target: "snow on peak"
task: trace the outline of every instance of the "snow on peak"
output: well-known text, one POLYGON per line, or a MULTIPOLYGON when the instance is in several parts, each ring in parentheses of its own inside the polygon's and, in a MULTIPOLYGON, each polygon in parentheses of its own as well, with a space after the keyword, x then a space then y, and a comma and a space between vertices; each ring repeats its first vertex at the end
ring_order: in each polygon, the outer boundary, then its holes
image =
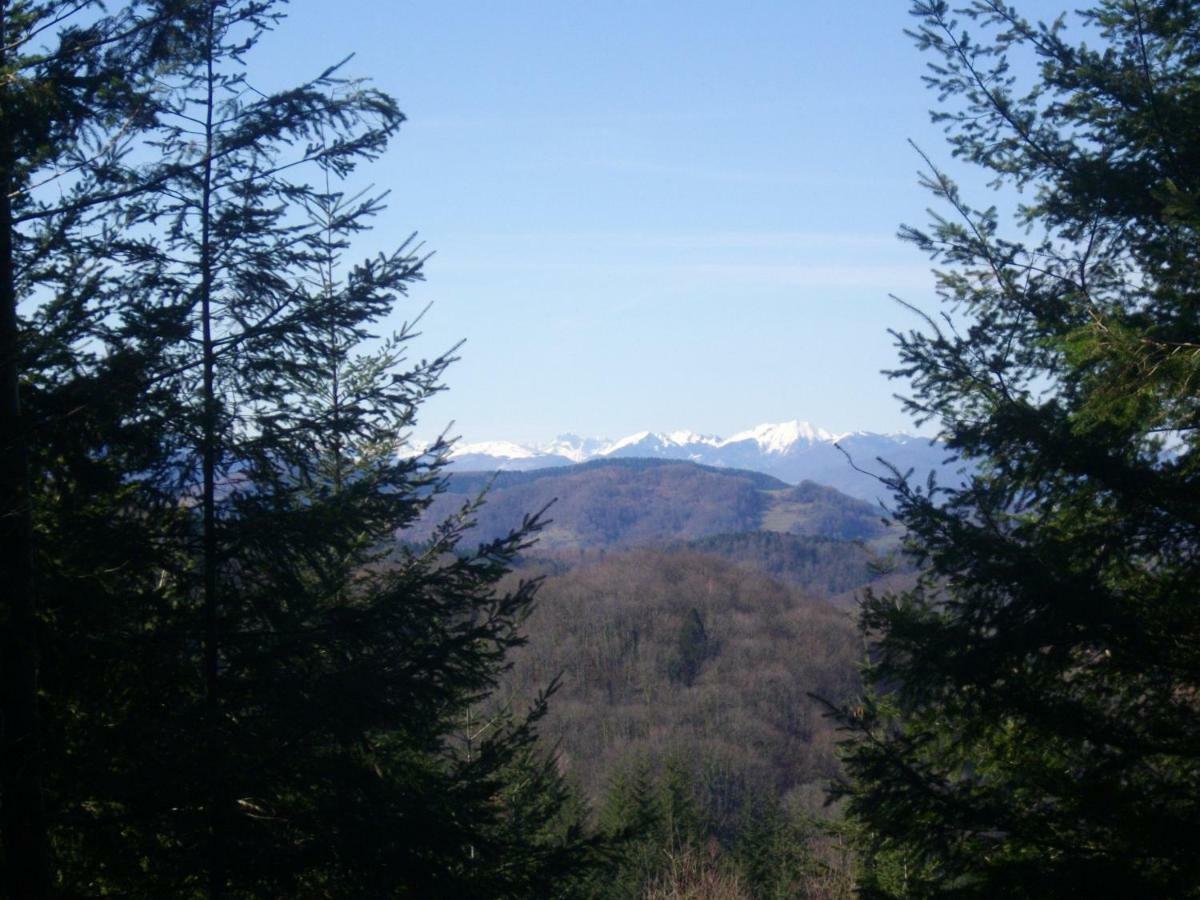
POLYGON ((618 440, 599 450, 598 455, 610 455, 615 452, 626 447, 638 444, 655 435, 648 431, 641 431, 618 440))
POLYGON ((584 438, 574 434, 567 433, 560 435, 550 442, 539 446, 538 449, 542 454, 560 456, 577 463, 591 458, 608 446, 610 442, 606 439, 592 437, 584 438))
POLYGON ((739 433, 723 441, 720 446, 753 440, 764 453, 783 454, 799 443, 809 445, 837 440, 839 436, 799 419, 775 424, 767 423, 739 433))
POLYGON ((455 444, 451 455, 455 457, 470 455, 482 455, 501 458, 516 459, 523 459, 532 458, 541 454, 534 448, 507 441, 491 441, 467 444, 455 444))
POLYGON ((677 430, 660 436, 666 443, 678 446, 685 446, 699 444, 714 446, 719 445, 720 439, 714 436, 704 435, 685 430, 677 430))
POLYGON ((575 434, 563 434, 548 442, 536 444, 521 444, 509 441, 493 441, 454 445, 452 457, 481 456, 512 460, 533 460, 552 457, 577 463, 600 457, 606 457, 624 451, 621 455, 638 454, 684 458, 696 460, 709 459, 712 452, 734 445, 752 442, 762 454, 774 456, 786 455, 796 447, 809 447, 842 439, 850 434, 862 435, 866 432, 835 434, 801 420, 761 424, 726 438, 684 430, 665 432, 640 431, 615 441, 594 437, 581 437, 575 434))

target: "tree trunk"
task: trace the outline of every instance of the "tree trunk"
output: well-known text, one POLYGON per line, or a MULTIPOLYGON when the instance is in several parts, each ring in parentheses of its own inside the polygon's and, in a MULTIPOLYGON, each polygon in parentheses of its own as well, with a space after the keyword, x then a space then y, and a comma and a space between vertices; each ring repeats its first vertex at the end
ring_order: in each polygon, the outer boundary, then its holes
POLYGON ((200 284, 203 366, 202 426, 203 562, 202 586, 205 624, 204 671, 209 749, 207 813, 209 834, 208 863, 209 897, 216 900, 225 896, 225 812, 224 769, 220 761, 224 747, 220 734, 219 668, 220 608, 218 589, 218 542, 216 530, 215 479, 217 458, 218 422, 215 388, 215 349, 212 320, 213 266, 211 236, 215 85, 213 56, 214 48, 215 8, 209 2, 207 23, 207 79, 205 143, 201 205, 200 284))

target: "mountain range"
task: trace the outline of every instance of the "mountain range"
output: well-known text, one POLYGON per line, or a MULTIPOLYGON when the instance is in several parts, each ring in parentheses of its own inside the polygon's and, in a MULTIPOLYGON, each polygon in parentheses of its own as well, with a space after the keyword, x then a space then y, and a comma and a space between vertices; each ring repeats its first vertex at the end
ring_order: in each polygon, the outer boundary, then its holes
POLYGON ((615 440, 565 434, 545 444, 521 444, 505 441, 456 444, 451 457, 452 468, 459 471, 524 471, 566 466, 602 459, 643 458, 688 461, 708 466, 746 470, 767 474, 793 485, 806 480, 830 486, 854 497, 871 501, 889 494, 878 478, 889 473, 885 462, 923 481, 930 471, 937 471, 941 482, 958 482, 959 472, 943 444, 930 438, 899 433, 886 434, 861 431, 837 434, 795 419, 781 423, 759 425, 726 438, 687 431, 659 432, 643 431, 615 440))

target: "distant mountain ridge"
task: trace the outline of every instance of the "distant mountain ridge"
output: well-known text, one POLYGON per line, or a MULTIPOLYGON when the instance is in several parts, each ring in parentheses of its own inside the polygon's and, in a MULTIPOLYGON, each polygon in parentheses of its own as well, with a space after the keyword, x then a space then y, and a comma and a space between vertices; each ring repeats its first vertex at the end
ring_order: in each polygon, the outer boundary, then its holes
POLYGON ((888 494, 877 477, 888 473, 881 459, 903 471, 911 469, 922 482, 930 471, 937 471, 941 482, 957 482, 960 478, 943 445, 926 437, 860 431, 837 434, 799 419, 780 423, 765 423, 726 438, 687 431, 661 432, 643 431, 615 440, 565 434, 545 444, 521 444, 505 441, 456 444, 451 456, 452 468, 461 471, 522 471, 572 465, 603 459, 640 458, 682 460, 719 468, 740 469, 767 474, 792 484, 807 480, 833 487, 859 499, 873 500, 888 494))
POLYGON ((549 521, 538 537, 538 551, 593 550, 659 545, 759 530, 848 541, 884 539, 888 534, 877 506, 845 495, 832 488, 805 481, 796 487, 761 473, 666 459, 601 459, 578 465, 525 472, 502 472, 494 477, 480 472, 453 472, 411 535, 418 540, 487 487, 487 501, 474 514, 468 541, 488 541, 506 534, 528 513, 549 507, 549 521))

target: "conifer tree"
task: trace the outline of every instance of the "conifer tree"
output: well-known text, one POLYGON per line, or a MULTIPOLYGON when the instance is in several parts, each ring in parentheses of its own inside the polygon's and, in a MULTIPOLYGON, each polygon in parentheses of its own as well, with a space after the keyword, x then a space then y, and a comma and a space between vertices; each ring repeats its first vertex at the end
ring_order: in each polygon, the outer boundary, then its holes
MULTIPOLYGON (((421 275, 422 256, 414 242, 353 266, 343 260, 351 240, 383 205, 381 195, 345 193, 356 165, 379 154, 403 120, 391 98, 330 68, 299 88, 264 95, 245 66, 262 31, 280 23, 282 4, 266 0, 184 0, 127 7, 95 27, 113 38, 88 42, 67 30, 63 44, 98 48, 58 87, 44 80, 30 97, 86 98, 65 113, 17 104, 13 78, 3 84, 6 123, 23 114, 30 146, 11 150, 17 176, 35 184, 38 168, 81 161, 59 207, 33 206, 6 221, 20 242, 10 269, 11 381, 41 430, 4 425, 10 461, 29 460, 5 470, 5 522, 36 555, 8 581, 20 585, 36 563, 38 596, 14 592, 5 619, 5 836, 12 895, 251 896, 522 896, 563 894, 595 857, 568 788, 534 743, 544 697, 528 715, 502 715, 469 758, 456 753, 451 737, 465 709, 486 702, 537 586, 494 587, 537 528, 533 518, 477 551, 459 547, 477 506, 473 503, 400 552, 395 533, 416 524, 440 486, 444 442, 416 456, 402 449, 421 402, 436 390, 453 353, 411 360, 412 324, 376 343, 377 324, 421 275), (43 721, 40 733, 17 733, 8 709, 23 704, 43 721), (61 142, 41 159, 38 126, 61 142)), ((22 22, 31 35, 81 5, 45 3, 22 22)))
MULTIPOLYGON (((107 252, 105 236, 114 201, 146 190, 152 181, 137 177, 124 158, 130 143, 153 116, 146 101, 175 37, 175 3, 137 1, 110 15, 95 2, 5 1, 0 3, 0 525, 0 579, 4 582, 0 621, 0 835, 4 856, 4 890, 12 896, 43 897, 51 887, 46 810, 48 746, 39 699, 45 688, 43 657, 58 621, 57 588, 69 577, 81 578, 89 563, 81 555, 68 564, 52 538, 66 511, 86 515, 96 483, 78 492, 87 479, 110 467, 94 442, 97 424, 110 413, 112 396, 129 396, 130 356, 98 353, 103 321, 115 298, 102 277, 107 252), (45 487, 52 484, 54 493, 88 499, 80 506, 46 501, 45 487)), ((87 571, 94 576, 111 566, 111 559, 87 571)))
POLYGON ((688 687, 692 686, 704 661, 708 658, 712 651, 699 611, 692 607, 686 616, 677 639, 675 652, 668 663, 668 675, 672 681, 677 681, 688 687))
POLYGON ((353 266, 343 260, 352 239, 382 206, 382 196, 344 193, 356 166, 380 153, 403 119, 391 98, 330 68, 297 88, 269 94, 256 90, 249 63, 260 35, 280 22, 282 5, 268 0, 203 0, 186 6, 188 38, 157 102, 153 147, 167 162, 167 177, 153 196, 137 196, 124 280, 130 299, 119 314, 125 332, 165 334, 153 382, 160 388, 137 414, 158 424, 156 459, 135 478, 161 510, 173 499, 176 517, 159 521, 157 580, 125 626, 154 637, 121 727, 122 759, 142 783, 107 797, 132 867, 95 869, 114 833, 95 828, 75 881, 155 895, 305 895, 522 896, 555 891, 591 860, 589 839, 564 811, 570 798, 557 773, 533 748, 542 705, 498 724, 468 759, 455 753, 450 740, 465 708, 482 703, 494 685, 537 586, 527 582, 499 594, 494 587, 537 526, 531 518, 504 538, 471 552, 458 547, 477 506, 469 504, 413 550, 395 551, 395 533, 416 524, 439 487, 444 443, 414 457, 402 448, 421 402, 436 390, 452 354, 410 361, 410 324, 367 351, 376 325, 421 275, 422 258, 414 243, 353 266))
POLYGON ((1200 152, 1200 6, 1172 0, 1102 0, 1069 23, 1085 30, 1088 42, 1072 41, 1066 17, 1036 25, 1002 2, 974 0, 955 12, 942 0, 914 2, 916 43, 935 57, 927 80, 940 96, 934 119, 945 124, 955 156, 1019 190, 1016 236, 1005 237, 997 209, 972 207, 942 170, 932 165, 925 183, 948 211, 927 229, 905 228, 904 235, 942 264, 937 283, 948 312, 897 336, 902 365, 895 374, 912 382, 909 412, 936 425, 950 450, 973 464, 973 475, 960 490, 894 477, 897 514, 925 571, 919 586, 908 594, 868 597, 862 622, 876 640, 868 675, 875 692, 841 717, 856 737, 848 752, 850 810, 873 838, 872 853, 889 871, 866 888, 903 896, 1196 896, 1200 881, 1200 659, 1200 487, 1198 441, 1200 152))

